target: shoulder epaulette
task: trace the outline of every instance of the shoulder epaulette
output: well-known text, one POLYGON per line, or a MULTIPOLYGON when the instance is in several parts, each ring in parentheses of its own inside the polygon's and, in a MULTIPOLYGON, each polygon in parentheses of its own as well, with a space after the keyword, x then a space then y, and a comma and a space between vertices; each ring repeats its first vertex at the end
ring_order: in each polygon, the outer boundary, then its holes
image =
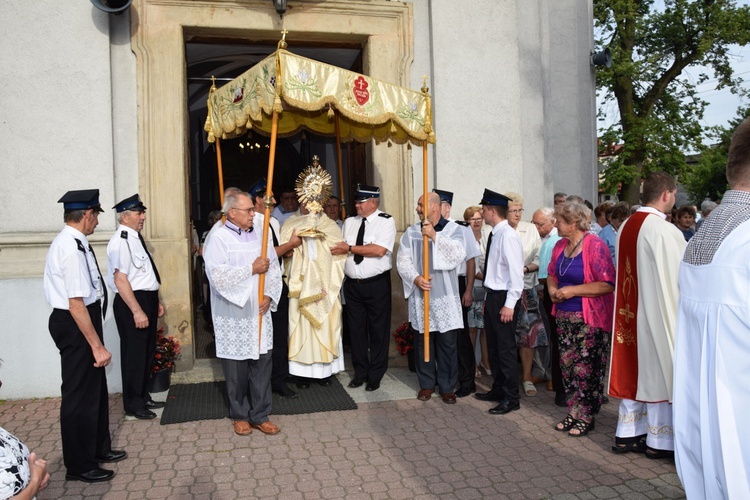
POLYGON ((83 245, 81 240, 77 238, 74 238, 77 244, 77 249, 85 254, 86 252, 85 248, 83 245))
POLYGON ((378 215, 380 216, 378 217, 382 217, 387 219, 392 217, 391 215, 384 212, 380 212, 378 215))
POLYGON ((121 238, 125 240, 129 239, 128 238, 128 234, 127 231, 123 230, 121 233, 121 238))
POLYGON ((352 214, 348 214, 346 218, 347 219, 352 218, 357 216, 356 212, 352 214))
POLYGON ((453 221, 455 222, 459 225, 467 227, 469 226, 469 223, 465 221, 455 220, 453 221))

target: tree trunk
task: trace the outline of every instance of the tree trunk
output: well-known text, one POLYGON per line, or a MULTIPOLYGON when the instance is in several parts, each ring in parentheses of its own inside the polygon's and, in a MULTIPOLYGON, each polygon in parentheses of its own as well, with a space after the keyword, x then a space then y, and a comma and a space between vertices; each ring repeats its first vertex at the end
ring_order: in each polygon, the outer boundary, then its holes
POLYGON ((626 202, 631 205, 638 204, 640 203, 640 174, 636 178, 631 181, 623 182, 621 187, 620 200, 626 202))

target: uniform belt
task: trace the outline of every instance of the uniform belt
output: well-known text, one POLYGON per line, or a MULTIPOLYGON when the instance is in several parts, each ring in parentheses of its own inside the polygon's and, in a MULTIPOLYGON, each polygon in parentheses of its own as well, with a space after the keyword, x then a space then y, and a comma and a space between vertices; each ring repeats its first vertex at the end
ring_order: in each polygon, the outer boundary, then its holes
POLYGON ((386 276, 386 274, 390 271, 387 271, 373 277, 358 279, 359 278, 354 278, 346 277, 348 278, 346 279, 359 284, 362 284, 374 281, 378 279, 380 279, 386 276))
POLYGON ((485 287, 485 288, 487 295, 491 295, 503 293, 508 291, 504 290, 495 290, 485 287))

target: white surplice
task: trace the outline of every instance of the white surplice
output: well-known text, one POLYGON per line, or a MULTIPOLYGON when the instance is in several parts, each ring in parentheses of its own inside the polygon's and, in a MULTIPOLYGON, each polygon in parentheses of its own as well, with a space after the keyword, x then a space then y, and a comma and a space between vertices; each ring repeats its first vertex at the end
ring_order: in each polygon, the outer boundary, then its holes
POLYGON ((240 241, 233 231, 222 226, 216 229, 207 240, 203 255, 211 290, 211 301, 217 358, 237 360, 258 359, 260 354, 266 354, 273 346, 273 330, 270 310, 275 310, 281 295, 282 286, 281 273, 270 237, 267 246, 267 255, 270 261, 270 267, 266 273, 264 295, 271 298, 271 309, 263 315, 260 347, 258 339, 259 330, 258 297, 259 274, 252 274, 252 264, 261 254, 261 231, 253 231, 249 237, 250 241, 240 241))
MULTIPOLYGON (((463 318, 458 288, 457 267, 467 256, 461 226, 449 220, 442 230, 438 232, 435 241, 429 240, 430 272, 431 283, 429 315, 430 331, 446 332, 451 330, 463 328, 463 318)), ((423 272, 422 253, 423 238, 421 232, 421 224, 417 223, 408 228, 401 238, 397 258, 397 268, 403 282, 404 296, 408 299, 409 313, 409 320, 417 331, 424 332, 424 292, 414 284, 414 279, 423 272)))
MULTIPOLYGON (((674 417, 676 465, 688 499, 750 499, 750 428, 747 423, 750 412, 750 220, 735 228, 722 242, 709 264, 699 266, 682 262, 679 277, 680 294, 675 355, 674 386, 674 417)), ((704 224, 697 236, 710 224, 704 224)), ((713 212, 706 222, 712 222, 713 212)))

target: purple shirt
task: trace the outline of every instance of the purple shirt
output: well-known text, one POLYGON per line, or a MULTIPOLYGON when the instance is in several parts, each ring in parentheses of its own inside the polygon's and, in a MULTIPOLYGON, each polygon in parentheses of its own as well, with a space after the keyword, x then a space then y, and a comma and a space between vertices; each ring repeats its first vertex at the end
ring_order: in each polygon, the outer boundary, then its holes
MULTIPOLYGON (((580 285, 584 283, 584 275, 582 253, 580 253, 571 259, 565 257, 563 253, 558 260, 556 269, 559 281, 558 288, 580 285)), ((578 312, 583 310, 582 296, 576 296, 557 304, 557 310, 572 312, 578 312)))

